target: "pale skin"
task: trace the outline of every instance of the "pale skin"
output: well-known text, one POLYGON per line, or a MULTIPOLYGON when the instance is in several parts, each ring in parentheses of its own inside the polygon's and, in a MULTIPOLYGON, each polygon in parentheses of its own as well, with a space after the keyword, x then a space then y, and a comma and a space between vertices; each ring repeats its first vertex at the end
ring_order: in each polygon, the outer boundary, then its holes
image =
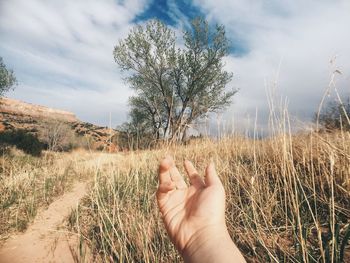
POLYGON ((224 188, 212 162, 206 168, 204 180, 199 174, 192 163, 189 161, 185 161, 184 166, 190 182, 189 186, 187 185, 171 157, 167 156, 160 164, 159 171, 159 186, 157 192, 157 198, 158 204, 164 223, 166 229, 171 240, 184 259, 186 263, 199 262, 203 263, 240 262, 246 262, 243 256, 233 242, 227 230, 225 219, 225 193, 224 188))

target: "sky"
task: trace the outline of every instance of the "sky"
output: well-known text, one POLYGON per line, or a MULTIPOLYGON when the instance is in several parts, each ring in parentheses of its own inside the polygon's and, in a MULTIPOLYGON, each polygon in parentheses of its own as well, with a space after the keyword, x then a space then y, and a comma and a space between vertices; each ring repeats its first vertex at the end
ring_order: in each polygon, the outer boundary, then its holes
POLYGON ((196 0, 192 1, 184 0, 94 0, 0 0, 0 55, 8 67, 13 69, 18 79, 18 86, 6 95, 11 98, 19 99, 27 102, 70 111, 76 114, 80 120, 100 125, 109 125, 110 117, 113 128, 127 119, 128 109, 128 98, 132 93, 113 58, 113 50, 119 39, 125 38, 132 27, 139 23, 144 23, 149 19, 158 18, 178 32, 188 25, 193 17, 204 16, 211 25, 223 24, 232 45, 230 53, 225 59, 225 68, 233 73, 233 79, 228 88, 238 90, 230 107, 224 112, 211 117, 217 122, 224 123, 227 129, 243 129, 255 126, 262 130, 266 129, 271 105, 283 108, 287 105, 290 118, 297 123, 309 123, 315 112, 335 70, 342 72, 334 74, 337 90, 343 94, 350 94, 350 0, 266 0, 196 0))

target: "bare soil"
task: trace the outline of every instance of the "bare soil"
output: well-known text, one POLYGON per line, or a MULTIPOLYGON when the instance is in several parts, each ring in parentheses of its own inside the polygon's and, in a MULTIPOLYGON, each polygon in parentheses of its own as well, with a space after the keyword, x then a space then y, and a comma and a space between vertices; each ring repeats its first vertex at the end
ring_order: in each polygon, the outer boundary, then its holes
POLYGON ((64 227, 64 221, 70 213, 72 209, 76 207, 79 201, 86 193, 86 184, 82 182, 78 182, 73 187, 71 192, 66 193, 50 204, 48 208, 39 212, 33 223, 25 233, 18 234, 10 237, 0 249, 0 263, 35 262, 63 262, 68 263, 77 261, 77 250, 79 242, 77 236, 67 231, 64 227))

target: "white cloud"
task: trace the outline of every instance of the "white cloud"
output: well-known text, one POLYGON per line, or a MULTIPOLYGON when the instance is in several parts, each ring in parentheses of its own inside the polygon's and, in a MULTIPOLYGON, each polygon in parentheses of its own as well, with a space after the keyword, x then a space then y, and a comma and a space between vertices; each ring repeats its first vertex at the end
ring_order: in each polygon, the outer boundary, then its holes
MULTIPOLYGON (((126 0, 117 2, 113 0, 96 1, 92 0, 47 0, 13 0, 0 2, 0 54, 8 65, 15 70, 20 84, 9 96, 32 102, 73 111, 83 120, 107 125, 108 114, 112 112, 115 125, 125 120, 127 100, 131 92, 122 80, 119 70, 113 59, 112 51, 118 40, 124 37, 133 25, 133 19, 148 7, 151 0, 126 0)), ((266 83, 270 86, 277 79, 278 94, 288 97, 290 113, 304 119, 312 114, 316 109, 329 80, 331 69, 329 61, 334 55, 338 55, 336 62, 343 74, 339 76, 338 89, 350 93, 350 35, 347 30, 350 23, 350 2, 346 0, 288 0, 284 1, 204 0, 196 0, 192 2, 204 12, 212 23, 217 22, 225 24, 228 37, 232 39, 233 46, 238 45, 237 49, 247 49, 248 53, 227 57, 227 68, 235 73, 232 86, 241 90, 234 98, 234 105, 225 114, 227 124, 234 118, 237 125, 245 125, 248 114, 252 120, 258 107, 258 121, 262 126, 266 125, 266 117, 268 113, 268 102, 266 98, 266 83)), ((189 23, 174 1, 170 0, 167 3, 176 18, 184 24, 189 23)), ((182 31, 178 28, 173 28, 178 33, 182 31)))
POLYGON ((259 121, 262 126, 267 123, 268 105, 266 97, 266 81, 270 86, 276 80, 280 96, 288 97, 290 114, 305 120, 309 119, 317 108, 321 97, 328 84, 332 68, 329 62, 334 55, 338 55, 336 62, 338 68, 343 72, 337 85, 339 89, 345 92, 350 92, 350 36, 348 32, 348 25, 350 25, 350 1, 301 1, 251 1, 235 0, 231 1, 219 0, 196 0, 195 3, 206 13, 209 20, 224 24, 228 34, 233 40, 233 46, 238 41, 243 42, 250 52, 239 57, 229 56, 226 67, 234 72, 233 85, 241 89, 235 97, 233 106, 226 114, 226 118, 230 119, 233 113, 239 124, 245 123, 245 116, 255 117, 256 108, 258 108, 259 121))
POLYGON ((19 86, 9 96, 31 102, 64 109, 71 110, 84 120, 107 125, 106 117, 111 112, 115 115, 113 125, 125 120, 127 108, 126 106, 128 98, 131 92, 122 80, 118 68, 113 59, 113 49, 118 40, 127 34, 132 26, 132 21, 138 13, 142 12, 147 7, 148 1, 128 0, 118 4, 112 0, 96 1, 88 0, 68 1, 13 0, 0 3, 0 33, 1 37, 0 51, 5 61, 15 72, 19 81, 19 86))

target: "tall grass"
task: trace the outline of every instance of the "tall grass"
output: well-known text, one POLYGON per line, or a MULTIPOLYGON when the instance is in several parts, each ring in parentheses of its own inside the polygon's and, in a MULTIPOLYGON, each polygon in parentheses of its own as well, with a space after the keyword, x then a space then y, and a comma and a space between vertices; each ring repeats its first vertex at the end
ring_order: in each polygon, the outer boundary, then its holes
POLYGON ((155 194, 157 186, 157 172, 160 159, 169 153, 173 155, 180 170, 184 173, 182 163, 184 159, 192 160, 202 173, 211 158, 214 161, 225 188, 227 197, 226 217, 230 234, 249 262, 350 262, 350 132, 340 131, 331 133, 309 132, 293 134, 289 131, 288 119, 284 111, 280 116, 275 110, 271 110, 273 116, 271 125, 273 136, 264 139, 250 138, 236 135, 214 140, 204 138, 185 145, 172 146, 166 145, 160 149, 116 154, 79 152, 67 153, 46 153, 43 158, 36 158, 18 154, 2 156, 0 162, 0 239, 5 239, 13 230, 24 230, 29 222, 33 219, 39 207, 47 205, 57 196, 67 190, 74 179, 84 177, 90 179, 90 189, 88 194, 77 208, 68 218, 69 227, 80 236, 80 254, 77 258, 83 261, 128 262, 181 262, 182 260, 167 237, 156 205, 155 194), (93 258, 84 255, 87 245, 93 258))
MULTIPOLYGON (((17 150, 12 149, 10 153, 4 154, 0 157, 0 242, 5 240, 11 234, 15 231, 24 231, 29 223, 33 220, 39 208, 47 206, 58 196, 69 190, 71 185, 74 180, 85 178, 91 174, 85 164, 87 160, 92 159, 86 154, 63 154, 46 152, 42 158, 26 155, 17 150)), ((90 171, 95 170, 91 167, 90 171)))
POLYGON ((202 172, 209 160, 213 159, 226 190, 227 200, 226 216, 230 234, 249 262, 348 262, 350 258, 350 133, 340 132, 330 134, 311 132, 306 134, 292 135, 288 133, 260 140, 234 136, 215 141, 207 139, 195 142, 188 145, 167 147, 161 150, 134 152, 122 155, 106 155, 102 165, 96 167, 90 193, 75 212, 69 218, 70 226, 81 235, 82 242, 88 245, 98 260, 109 262, 181 262, 181 259, 169 241, 165 232, 156 206, 155 193, 157 185, 157 172, 159 160, 167 153, 173 154, 180 169, 184 159, 192 160, 202 172))

